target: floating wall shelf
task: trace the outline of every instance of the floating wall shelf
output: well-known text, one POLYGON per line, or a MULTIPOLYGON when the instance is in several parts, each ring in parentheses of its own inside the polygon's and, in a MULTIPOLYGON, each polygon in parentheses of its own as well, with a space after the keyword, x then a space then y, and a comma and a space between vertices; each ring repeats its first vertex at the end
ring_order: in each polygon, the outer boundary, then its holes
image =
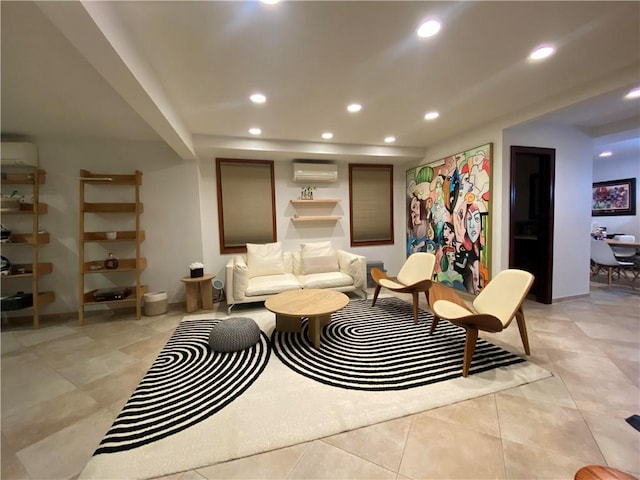
POLYGON ((316 205, 325 204, 335 204, 339 203, 340 199, 308 199, 310 200, 304 199, 297 199, 289 201, 294 205, 311 205, 318 204, 316 205))
POLYGON ((337 221, 342 218, 339 216, 300 216, 298 217, 292 217, 291 219, 294 223, 315 222, 322 222, 337 221))
MULTIPOLYGON (((321 207, 328 211, 330 207, 334 206, 341 200, 337 199, 296 199, 290 200, 291 204, 300 212, 304 212, 308 213, 310 208, 321 207)), ((291 217, 292 223, 326 222, 334 222, 339 220, 343 217, 335 215, 319 215, 316 214, 312 215, 298 215, 291 217)))

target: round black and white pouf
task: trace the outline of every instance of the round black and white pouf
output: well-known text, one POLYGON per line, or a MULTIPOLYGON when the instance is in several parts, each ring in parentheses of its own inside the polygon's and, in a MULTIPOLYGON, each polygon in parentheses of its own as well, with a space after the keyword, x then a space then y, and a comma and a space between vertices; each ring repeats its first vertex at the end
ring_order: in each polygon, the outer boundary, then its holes
POLYGON ((218 322, 212 329, 209 338, 209 344, 212 350, 216 352, 232 352, 246 349, 256 344, 260 339, 260 328, 253 319, 245 317, 235 317, 218 322))

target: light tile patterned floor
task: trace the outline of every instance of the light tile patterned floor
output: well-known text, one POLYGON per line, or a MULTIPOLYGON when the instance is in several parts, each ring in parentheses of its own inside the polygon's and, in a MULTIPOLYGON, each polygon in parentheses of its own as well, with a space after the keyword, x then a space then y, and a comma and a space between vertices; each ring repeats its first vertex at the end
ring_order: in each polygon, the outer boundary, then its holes
MULTIPOLYGON (((593 282, 590 297, 544 305, 528 301, 525 306, 532 350, 531 360, 554 372, 554 377, 509 390, 284 449, 164 477, 175 480, 230 479, 472 479, 491 478, 572 480, 575 471, 585 464, 607 464, 638 476, 640 472, 640 434, 623 420, 640 411, 640 293, 629 288, 610 288, 593 282)), ((77 327, 76 322, 46 323, 37 332, 27 327, 3 323, 2 340, 2 480, 76 478, 128 397, 184 315, 182 310, 171 310, 167 315, 137 319, 125 314, 104 314, 93 316, 85 327, 77 327)), ((523 352, 515 324, 502 333, 482 336, 510 351, 523 352)))

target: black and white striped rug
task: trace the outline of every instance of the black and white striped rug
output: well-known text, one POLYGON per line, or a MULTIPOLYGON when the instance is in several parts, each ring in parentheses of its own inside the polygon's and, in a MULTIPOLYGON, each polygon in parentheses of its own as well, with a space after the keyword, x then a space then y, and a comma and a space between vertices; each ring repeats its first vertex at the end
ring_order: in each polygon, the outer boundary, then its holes
POLYGON ((324 329, 321 348, 317 350, 309 344, 306 334, 273 334, 276 316, 264 309, 252 307, 237 314, 253 318, 262 330, 261 340, 255 347, 239 352, 215 355, 207 348, 209 331, 223 316, 212 312, 185 317, 110 429, 80 476, 80 480, 96 480, 128 478, 154 478, 301 443, 428 410, 550 377, 550 372, 485 342, 480 342, 471 375, 461 378, 463 333, 442 321, 433 337, 428 334, 430 315, 421 311, 418 325, 413 323, 411 306, 395 299, 380 298, 375 308, 365 301, 356 300, 334 315, 332 323, 324 329), (269 355, 274 348, 278 355, 269 355))
MULTIPOLYGON (((461 376, 465 338, 464 330, 445 321, 441 322, 433 335, 429 334, 432 314, 420 310, 417 325, 412 320, 412 305, 395 298, 380 298, 374 308, 365 300, 353 300, 343 309, 333 314, 331 323, 323 329, 320 349, 316 349, 309 339, 307 319, 303 320, 302 333, 272 332, 271 344, 263 331, 260 342, 251 348, 237 352, 224 353, 214 352, 208 346, 209 333, 218 320, 206 319, 182 321, 101 442, 95 454, 110 453, 136 448, 172 435, 208 418, 235 400, 255 381, 266 367, 272 349, 282 363, 297 373, 324 384, 342 388, 369 391, 402 390, 439 382, 461 376)), ((479 338, 469 374, 518 363, 525 360, 479 338)))
POLYGON ((132 449, 170 436, 206 419, 226 406, 244 392, 259 376, 267 365, 271 350, 267 336, 262 332, 260 341, 252 347, 241 351, 224 353, 211 351, 208 344, 209 332, 219 320, 203 319, 180 322, 174 333, 126 404, 94 454, 109 453, 132 449))
MULTIPOLYGON (((419 310, 419 323, 413 324, 411 305, 396 298, 379 298, 374 308, 366 301, 352 301, 343 309, 333 314, 331 323, 322 330, 320 350, 315 348, 309 339, 307 319, 303 321, 303 333, 273 332, 271 337, 274 353, 283 363, 298 373, 322 383, 343 388, 376 391, 409 389, 461 376, 465 341, 465 330, 445 321, 441 321, 433 335, 428 334, 433 316, 429 313, 419 310)), ((479 338, 470 370, 472 374, 525 361, 524 359, 479 338)))

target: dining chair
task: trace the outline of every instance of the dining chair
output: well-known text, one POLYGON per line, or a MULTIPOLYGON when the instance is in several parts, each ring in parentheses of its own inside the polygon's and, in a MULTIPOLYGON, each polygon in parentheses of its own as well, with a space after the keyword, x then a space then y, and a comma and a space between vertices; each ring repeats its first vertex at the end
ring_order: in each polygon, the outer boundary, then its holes
POLYGON ((427 252, 417 252, 410 255, 401 268, 396 277, 389 277, 381 270, 377 268, 372 268, 370 273, 372 278, 376 284, 372 303, 372 307, 375 306, 378 295, 382 287, 394 292, 401 293, 411 293, 413 298, 413 307, 414 323, 418 323, 418 314, 419 294, 423 291, 428 302, 428 291, 432 284, 433 274, 435 266, 436 258, 434 254, 427 252))
MULTIPOLYGON (((592 275, 597 275, 601 269, 606 270, 608 275, 608 285, 612 284, 613 271, 616 270, 618 272, 622 269, 632 269, 636 266, 634 262, 618 260, 614 254, 610 245, 604 241, 592 239, 591 242, 591 259, 594 264, 592 275)), ((638 276, 639 272, 634 272, 634 281, 638 276)))
POLYGON ((465 329, 466 335, 463 363, 463 378, 468 375, 478 336, 479 330, 495 333, 503 330, 510 325, 511 321, 516 318, 521 338, 526 355, 530 355, 530 351, 524 313, 522 305, 534 281, 534 276, 529 272, 517 269, 508 269, 500 272, 491 280, 475 298, 469 307, 462 302, 449 299, 436 299, 431 306, 434 316, 434 325, 442 318, 465 329))
MULTIPOLYGON (((636 256, 636 248, 632 247, 616 246, 612 245, 611 248, 614 254, 618 259, 630 261, 636 256)), ((614 235, 613 240, 621 242, 635 242, 635 235, 614 235)))

